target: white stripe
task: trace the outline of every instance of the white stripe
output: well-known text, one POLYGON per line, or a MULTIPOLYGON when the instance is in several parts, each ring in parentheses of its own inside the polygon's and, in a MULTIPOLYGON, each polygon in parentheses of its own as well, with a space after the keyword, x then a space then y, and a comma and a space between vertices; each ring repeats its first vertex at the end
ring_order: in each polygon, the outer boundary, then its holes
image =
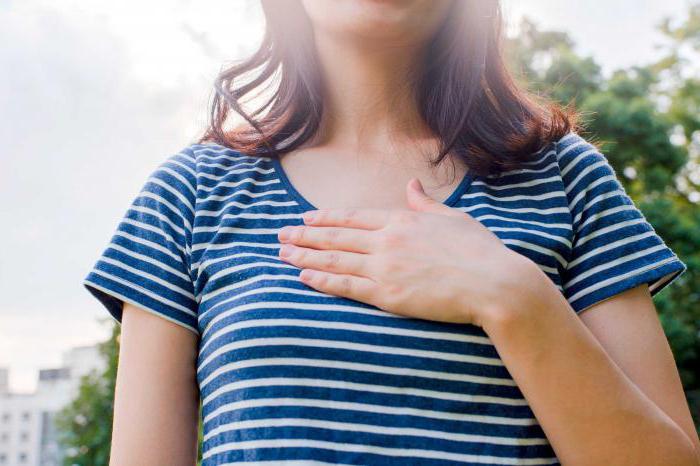
MULTIPOLYGON (((560 164, 566 154, 572 150, 578 147, 583 146, 590 146, 590 144, 581 137, 581 140, 570 145, 565 148, 557 153, 557 159, 560 164)), ((568 171, 572 169, 574 165, 570 162, 565 166, 560 167, 560 174, 563 179, 568 172, 568 171)), ((595 151, 589 151, 586 153, 596 152, 595 151)))
MULTIPOLYGON (((555 251, 551 249, 547 248, 522 240, 518 239, 511 239, 507 238, 500 240, 505 244, 509 244, 518 246, 529 250, 538 252, 547 256, 553 257, 556 261, 560 263, 562 267, 565 267, 567 263, 565 259, 559 254, 555 251)), ((544 264, 538 264, 545 270, 551 271, 549 272, 556 275, 557 269, 543 265, 544 264)))
POLYGON ((306 358, 295 357, 291 358, 259 358, 250 360, 236 361, 219 366, 199 384, 203 392, 209 383, 225 372, 239 370, 251 367, 283 366, 310 367, 317 369, 321 368, 337 370, 349 370, 371 372, 384 375, 388 374, 407 377, 420 377, 457 382, 477 383, 490 385, 518 387, 512 378, 498 378, 459 373, 450 373, 412 368, 344 361, 306 358))
MULTIPOLYGON (((203 185, 198 187, 202 191, 208 192, 210 193, 215 190, 220 190, 223 188, 235 188, 242 185, 264 186, 272 184, 283 184, 277 179, 261 180, 257 180, 248 176, 247 178, 243 178, 237 181, 223 181, 211 187, 205 186, 203 185)), ((206 199, 206 197, 202 199, 206 199)))
MULTIPOLYGON (((384 335, 403 336, 417 338, 441 340, 492 346, 492 341, 486 336, 473 335, 462 333, 420 330, 383 326, 330 321, 325 321, 301 319, 255 319, 236 322, 212 334, 212 338, 208 338, 207 343, 200 348, 200 353, 204 353, 216 338, 213 337, 219 333, 261 326, 277 325, 321 328, 371 333, 384 335)), ((206 364, 213 356, 211 355, 201 363, 200 367, 206 364)), ((503 365, 499 361, 497 365, 503 365)))
POLYGON ((236 191, 233 193, 228 193, 224 195, 210 195, 202 199, 202 203, 205 202, 218 202, 227 200, 231 198, 242 194, 246 194, 250 197, 260 197, 268 195, 277 194, 284 194, 287 192, 283 189, 279 190, 270 190, 258 192, 252 192, 246 189, 241 189, 236 191))
MULTIPOLYGON (((580 164, 585 163, 584 159, 588 158, 589 156, 597 153, 597 150, 593 148, 593 149, 586 150, 577 155, 572 159, 562 168, 560 172, 562 178, 566 177, 567 172, 568 173, 580 164)), ((580 142, 566 148, 565 153, 577 146, 584 144, 583 142, 580 142)), ((574 184, 569 182, 568 184, 574 184)))
POLYGON ((558 460, 554 458, 528 458, 524 459, 479 455, 462 454, 431 450, 381 447, 361 444, 346 444, 334 442, 305 439, 273 439, 271 440, 258 440, 244 441, 219 445, 203 452, 203 460, 221 452, 246 449, 275 448, 317 448, 359 453, 381 454, 393 457, 416 457, 443 460, 461 461, 467 463, 510 465, 525 465, 523 466, 557 464, 558 460))
POLYGON ((487 209, 491 209, 499 211, 515 213, 534 213, 542 215, 548 215, 558 213, 570 213, 567 207, 554 207, 545 209, 537 208, 508 208, 495 206, 483 203, 472 206, 466 207, 461 207, 461 210, 469 212, 482 208, 487 209))
MULTIPOLYGON (((571 201, 568 205, 572 212, 576 209, 574 208, 581 198, 586 198, 591 191, 597 186, 604 183, 611 181, 617 181, 616 177, 612 175, 607 175, 595 179, 594 181, 587 185, 582 188, 571 201)), ((618 191, 615 186, 614 188, 610 188, 604 192, 618 191)))
POLYGON ((519 175, 529 173, 543 173, 558 165, 559 164, 555 161, 542 168, 538 169, 515 169, 502 172, 501 176, 505 177, 515 175, 519 175))
POLYGON ((214 273, 209 278, 210 283, 215 280, 235 274, 242 271, 246 271, 260 267, 267 267, 275 269, 298 270, 299 268, 293 265, 276 260, 270 257, 268 261, 259 261, 248 263, 244 263, 231 267, 227 267, 214 273))
POLYGON ((119 260, 104 256, 100 260, 118 268, 132 273, 140 278, 144 278, 156 283, 177 293, 193 301, 194 301, 194 295, 188 291, 167 281, 155 275, 148 273, 141 269, 132 267, 119 260))
POLYGON ((274 168, 265 169, 257 167, 240 169, 234 168, 227 170, 225 174, 218 176, 206 173, 207 172, 200 172, 199 175, 201 178, 205 178, 213 181, 217 181, 223 180, 228 177, 235 177, 233 176, 246 173, 257 172, 263 174, 269 174, 274 172, 274 168))
MULTIPOLYGON (((571 268, 586 260, 625 245, 636 243, 645 238, 657 235, 654 231, 650 230, 641 234, 625 237, 613 242, 605 244, 580 255, 575 259, 569 263, 568 267, 571 268)), ((636 245, 633 250, 639 250, 636 245)))
POLYGON ((139 292, 140 293, 150 297, 164 305, 168 306, 183 312, 196 318, 196 312, 180 304, 165 298, 143 287, 137 283, 134 283, 101 270, 93 269, 92 272, 105 278, 121 284, 139 292))
POLYGON ((539 230, 531 229, 527 229, 515 227, 497 227, 489 227, 489 230, 493 232, 517 232, 525 234, 530 235, 546 238, 555 241, 564 245, 568 249, 572 248, 572 243, 568 238, 547 233, 539 230))
MULTIPOLYGON (((557 182, 561 183, 561 177, 557 175, 545 178, 537 178, 537 179, 503 185, 495 185, 488 182, 477 179, 473 181, 472 186, 486 186, 488 190, 504 190, 518 188, 526 188, 552 182, 557 182)), ((471 194, 467 194, 461 197, 464 198, 462 199, 471 197, 471 194)))
POLYGON ((199 162, 199 167, 213 168, 217 168, 221 169, 228 170, 233 167, 250 166, 255 166, 260 165, 262 161, 236 163, 235 165, 227 165, 215 162, 216 161, 205 162, 203 161, 199 162))
MULTIPOLYGON (((621 195, 620 191, 608 191, 597 196, 587 203, 579 213, 574 217, 573 224, 578 225, 584 215, 586 215, 586 212, 600 202, 606 199, 613 198, 617 197, 621 195)), ((613 201, 618 205, 622 204, 622 200, 613 201)), ((631 209, 633 206, 630 204, 625 204, 631 209)), ((580 230, 581 228, 579 225, 576 230, 580 230)), ((591 218, 595 213, 590 214, 591 218)))
MULTIPOLYGON (((148 178, 148 182, 156 184, 162 187, 166 190, 171 193, 179 199, 189 210, 194 215, 194 207, 190 200, 185 197, 180 190, 175 188, 165 181, 157 177, 153 176, 153 177, 148 178)), ((169 206, 173 206, 163 198, 157 195, 156 191, 152 191, 150 187, 146 187, 145 191, 153 196, 157 196, 161 199, 163 203, 169 206)), ((173 212, 177 214, 182 215, 180 210, 176 208, 172 208, 173 212)), ((162 172, 166 169, 161 169, 162 172)))
POLYGON ((276 244, 272 243, 258 243, 250 241, 237 241, 235 242, 229 242, 217 244, 211 243, 198 243, 193 246, 193 251, 197 251, 201 249, 212 250, 232 249, 237 247, 260 248, 268 248, 279 249, 279 243, 276 244))
MULTIPOLYGON (((645 219, 639 217, 639 218, 617 223, 601 228, 597 229, 585 236, 577 239, 576 243, 576 247, 580 247, 589 241, 595 238, 632 225, 645 223, 645 219)), ((624 208, 615 208, 609 210, 614 210, 617 212, 631 208, 633 206, 624 206, 624 208)), ((609 215, 609 211, 600 212, 595 214, 598 219, 603 217, 607 212, 609 215)), ((591 221, 590 217, 587 221, 591 221)))
POLYGON ((506 202, 522 200, 534 201, 543 200, 554 198, 558 198, 567 199, 563 191, 553 191, 551 192, 534 195, 535 194, 527 194, 507 196, 502 196, 490 194, 486 192, 477 192, 466 194, 461 197, 463 199, 470 199, 482 197, 486 197, 494 200, 498 202, 506 202))
POLYGON ((182 236, 187 235, 184 229, 178 225, 174 224, 170 218, 166 215, 158 211, 144 205, 133 205, 129 209, 139 212, 145 213, 149 215, 154 216, 161 220, 162 222, 166 223, 175 231, 182 236))
MULTIPOLYGON (((624 204, 608 209, 596 212, 588 215, 584 222, 578 226, 577 230, 583 230, 588 224, 596 222, 602 218, 616 213, 625 211, 630 210, 637 212, 636 206, 628 204, 624 204)), ((639 220, 644 220, 641 216, 637 215, 639 220)), ((594 233, 590 233, 587 237, 592 235, 594 233)))
MULTIPOLYGON (((123 223, 129 224, 134 226, 141 230, 147 230, 155 233, 163 237, 167 240, 169 244, 175 247, 184 254, 186 254, 185 250, 171 235, 160 228, 146 223, 131 219, 131 218, 124 217, 122 220, 123 223)), ((137 232, 140 234, 143 232, 137 232)))
POLYGON ((653 253, 657 251, 663 250, 667 247, 663 244, 659 244, 659 245, 632 253, 628 255, 605 262, 597 266, 591 268, 582 273, 577 274, 574 278, 567 282, 567 288, 571 288, 575 284, 587 278, 588 277, 606 270, 616 268, 625 263, 653 253))
MULTIPOLYGON (((260 461, 245 461, 245 466, 279 466, 281 463, 285 466, 307 466, 338 465, 338 463, 330 463, 314 460, 291 460, 286 460, 260 461)), ((220 463, 219 462, 220 466, 225 466, 236 465, 240 466, 240 462, 236 461, 235 463, 220 463)))
MULTIPOLYGON (((165 162, 179 167, 183 169, 188 173, 194 178, 196 183, 196 170, 191 167, 196 166, 191 159, 186 160, 192 164, 192 166, 176 158, 171 158, 165 162)), ((196 189, 194 189, 194 193, 196 193, 196 189)))
POLYGON ((182 215, 181 211, 175 206, 160 196, 155 193, 150 191, 145 190, 139 193, 139 197, 145 198, 149 198, 154 200, 158 203, 167 207, 180 219, 182 220, 185 226, 186 230, 191 231, 191 225, 190 221, 186 216, 182 215))
MULTIPOLYGON (((210 326, 234 313, 249 309, 259 309, 288 308, 293 305, 295 309, 325 310, 341 312, 349 312, 376 316, 379 317, 401 319, 408 319, 408 317, 380 310, 376 308, 369 308, 347 305, 326 305, 318 303, 278 302, 265 302, 263 303, 252 303, 245 305, 236 306, 236 308, 227 310, 220 313, 209 322, 205 331, 207 331, 210 326)), ((286 275, 259 274, 240 283, 233 284, 225 288, 232 289, 239 288, 251 283, 266 280, 280 280, 284 279, 300 282, 298 276, 286 275)), ((337 296, 330 295, 323 292, 317 291, 317 296, 332 298, 337 298, 337 296)), ((216 303, 212 308, 221 306, 222 304, 236 299, 235 295, 226 301, 216 303)))
POLYGON ((399 387, 389 385, 367 384, 341 380, 333 380, 313 378, 270 377, 264 378, 246 379, 225 383, 207 396, 207 400, 213 400, 225 394, 238 390, 247 390, 262 387, 288 387, 299 386, 317 388, 324 388, 336 390, 352 390, 398 396, 412 396, 467 403, 495 404, 509 406, 530 406, 524 397, 513 398, 484 395, 477 395, 431 390, 406 386, 399 387))
POLYGON ((182 261, 181 257, 163 246, 157 243, 138 236, 133 235, 126 232, 118 229, 115 231, 115 235, 123 237, 129 241, 135 243, 141 244, 145 246, 159 251, 167 255, 175 260, 184 266, 184 262, 182 261))
MULTIPOLYGON (((253 268, 258 265, 263 264, 268 264, 274 267, 281 268, 286 268, 292 270, 297 268, 296 266, 280 261, 277 255, 272 255, 259 253, 245 252, 232 254, 217 257, 213 257, 198 264, 200 270, 206 271, 215 264, 250 257, 255 257, 267 260, 268 261, 260 261, 253 263, 245 263, 235 266, 228 266, 215 273, 220 275, 228 273, 229 271, 246 270, 247 266, 251 266, 248 268, 253 268)), ((212 274, 208 279, 217 278, 212 274)))
MULTIPOLYGON (((527 219, 519 218, 510 218, 501 216, 494 214, 488 214, 486 215, 473 215, 474 218, 480 221, 485 220, 497 220, 506 223, 520 223, 536 225, 541 227, 548 228, 552 228, 563 229, 571 231, 573 227, 568 223, 547 223, 535 221, 527 219)), ((459 209, 464 210, 463 207, 459 209)))
MULTIPOLYGON (((124 302, 129 303, 140 308, 145 311, 179 325, 191 331, 196 335, 199 336, 199 331, 195 328, 187 324, 183 321, 176 319, 164 314, 160 311, 151 308, 142 303, 138 302, 115 291, 104 287, 95 283, 88 279, 84 279, 82 283, 85 285, 89 285, 109 295, 116 297, 124 302)), ((115 321, 121 323, 114 316, 110 313, 115 321)))
POLYGON ((580 291, 569 298, 570 302, 574 302, 582 297, 602 288, 634 276, 639 275, 649 270, 655 269, 675 260, 674 256, 666 259, 632 271, 626 274, 615 276, 605 280, 598 282, 591 286, 580 291))
POLYGON ((238 420, 219 425, 203 436, 203 441, 207 441, 212 437, 220 434, 237 430, 284 427, 297 427, 302 428, 309 427, 348 432, 355 432, 382 435, 404 436, 405 435, 460 442, 483 443, 498 445, 520 446, 549 445, 548 441, 541 437, 522 438, 502 437, 456 433, 445 431, 419 428, 380 426, 367 424, 361 424, 333 421, 327 421, 304 418, 275 418, 271 419, 238 420))
MULTIPOLYGON (((157 260, 150 256, 138 253, 130 249, 125 248, 113 242, 111 242, 108 247, 121 252, 126 255, 142 262, 146 262, 155 266, 162 270, 166 271, 183 279, 184 280, 191 280, 190 276, 166 264, 159 260, 157 260)), ((141 273, 140 269, 138 273, 141 273)))
MULTIPOLYGON (((227 353, 242 349, 272 346, 293 346, 314 348, 329 348, 363 352, 436 359, 453 362, 477 364, 503 367, 503 363, 500 358, 488 357, 457 353, 406 348, 402 347, 342 341, 337 339, 276 337, 278 338, 249 338, 228 343, 217 347, 198 367, 203 367, 216 358, 227 353)), ((318 325, 315 321, 310 321, 309 328, 316 328, 344 330, 343 325, 318 325)), ((274 320, 270 320, 267 328, 277 325, 274 320)), ((267 321, 257 321, 259 328, 261 322, 267 321)))
POLYGON ((271 407, 275 408, 283 406, 320 408, 336 410, 344 410, 386 415, 414 416, 445 421, 457 421, 512 426, 538 426, 538 420, 533 417, 512 417, 494 416, 442 411, 414 408, 409 406, 401 407, 355 402, 308 398, 288 398, 267 398, 245 399, 223 405, 204 416, 203 421, 205 423, 222 414, 238 410, 266 407, 271 407))
POLYGON ((217 216, 224 212, 227 209, 231 207, 238 207, 242 209, 252 209, 253 207, 264 206, 269 206, 284 207, 295 206, 298 204, 293 201, 280 201, 265 200, 261 201, 247 203, 242 203, 237 201, 233 201, 228 203, 218 211, 206 210, 198 211, 198 215, 213 216, 217 216))
MULTIPOLYGON (((321 309, 358 314, 400 319, 402 316, 382 311, 376 309, 351 306, 326 305, 318 304, 314 307, 307 303, 293 303, 292 302, 269 302, 270 306, 268 306, 264 303, 251 303, 245 306, 245 310, 266 309, 270 307, 275 308, 288 308, 290 304, 294 304, 299 309, 311 309, 309 310, 321 309)), ((224 300, 218 302, 214 305, 204 310, 200 311, 200 318, 202 321, 207 314, 243 297, 273 292, 282 292, 288 295, 295 296, 328 297, 325 293, 313 289, 277 287, 272 286, 270 287, 255 287, 243 293, 239 293, 224 300)), ((290 275, 281 275, 281 277, 288 277, 289 280, 294 280, 298 281, 298 277, 290 275)), ((226 316, 230 315, 230 312, 224 310, 226 316)), ((219 321, 218 317, 211 322, 219 321)))

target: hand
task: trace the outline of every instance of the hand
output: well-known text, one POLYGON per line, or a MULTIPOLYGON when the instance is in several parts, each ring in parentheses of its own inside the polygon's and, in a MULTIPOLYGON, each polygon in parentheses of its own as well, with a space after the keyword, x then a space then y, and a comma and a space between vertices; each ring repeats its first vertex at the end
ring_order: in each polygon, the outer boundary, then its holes
POLYGON ((411 317, 447 322, 466 323, 482 326, 488 315, 527 291, 523 277, 530 274, 534 262, 510 249, 494 234, 470 215, 432 199, 425 193, 419 180, 413 179, 407 186, 407 199, 410 209, 321 209, 304 213, 304 225, 283 227, 278 235, 281 242, 280 258, 303 269, 299 278, 306 284, 320 291, 368 303, 386 311, 411 317))

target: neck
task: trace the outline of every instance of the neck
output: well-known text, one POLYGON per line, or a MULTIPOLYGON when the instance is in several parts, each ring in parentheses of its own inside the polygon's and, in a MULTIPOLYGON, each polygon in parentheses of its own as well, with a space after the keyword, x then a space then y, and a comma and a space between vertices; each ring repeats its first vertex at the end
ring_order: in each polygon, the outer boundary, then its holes
POLYGON ((346 37, 335 37, 317 30, 317 51, 323 76, 325 107, 320 129, 315 140, 315 144, 332 145, 359 152, 383 151, 390 144, 409 140, 414 142, 420 138, 430 139, 430 133, 421 118, 407 78, 409 72, 415 64, 416 58, 420 56, 419 44, 379 44, 360 39, 350 40, 346 37))

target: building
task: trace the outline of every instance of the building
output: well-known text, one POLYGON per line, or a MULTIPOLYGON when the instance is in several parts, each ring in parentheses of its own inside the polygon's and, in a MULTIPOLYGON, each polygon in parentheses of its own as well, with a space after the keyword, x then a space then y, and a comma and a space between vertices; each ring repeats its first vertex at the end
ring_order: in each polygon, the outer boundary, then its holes
POLYGON ((59 447, 53 422, 55 413, 72 400, 77 393, 81 377, 93 370, 103 371, 105 363, 100 356, 97 345, 75 347, 63 353, 61 367, 39 370, 37 387, 34 393, 12 393, 9 389, 9 369, 0 367, 0 466, 60 466, 63 454, 59 447))

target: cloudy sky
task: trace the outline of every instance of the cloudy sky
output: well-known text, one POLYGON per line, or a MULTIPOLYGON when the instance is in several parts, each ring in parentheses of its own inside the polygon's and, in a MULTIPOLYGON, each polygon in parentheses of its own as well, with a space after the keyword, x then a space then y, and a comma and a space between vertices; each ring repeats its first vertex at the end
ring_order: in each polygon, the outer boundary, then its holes
MULTIPOLYGON (((81 285, 82 279, 107 244, 123 213, 149 174, 163 158, 191 143, 205 125, 212 81, 224 63, 253 51, 262 35, 262 17, 257 0, 154 0, 150 1, 0 0, 0 148, 1 229, 0 236, 0 367, 9 367, 12 390, 26 392, 35 388, 36 370, 61 364, 61 353, 72 346, 90 344, 106 338, 111 317, 81 285)), ((511 25, 524 13, 543 27, 569 31, 582 54, 593 55, 607 73, 618 67, 647 62, 656 56, 655 45, 661 39, 653 28, 664 15, 679 18, 685 13, 688 0, 590 0, 569 3, 558 0, 504 0, 504 10, 511 25)))

